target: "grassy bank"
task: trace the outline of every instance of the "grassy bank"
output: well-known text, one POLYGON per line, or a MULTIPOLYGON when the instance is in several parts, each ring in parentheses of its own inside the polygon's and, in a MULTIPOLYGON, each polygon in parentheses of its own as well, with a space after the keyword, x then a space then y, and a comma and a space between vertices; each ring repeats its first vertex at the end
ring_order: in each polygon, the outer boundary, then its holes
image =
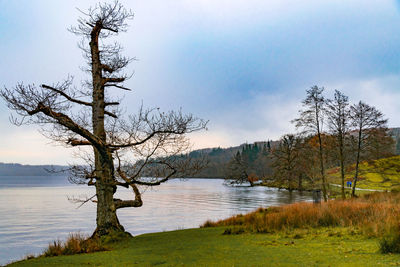
MULTIPOLYGON (((357 184, 357 188, 370 190, 387 191, 400 191, 400 156, 394 156, 392 157, 384 158, 376 160, 366 161, 361 162, 359 168, 359 176, 357 184)), ((341 197, 341 182, 340 167, 335 167, 326 171, 328 186, 328 191, 331 198, 341 197)), ((288 189, 288 185, 279 181, 271 180, 264 181, 261 185, 283 189, 288 189)), ((345 181, 353 181, 355 174, 355 163, 346 167, 345 181)), ((311 183, 305 178, 302 183, 302 189, 306 191, 311 191, 316 188, 316 185, 311 183)), ((357 190, 357 195, 369 194, 370 192, 361 190, 357 190)), ((351 195, 351 188, 346 187, 345 190, 348 197, 351 195)), ((298 186, 297 181, 292 184, 293 189, 298 190, 298 186)))
POLYGON ((369 238, 351 228, 327 228, 287 231, 281 231, 271 234, 256 234, 246 233, 238 235, 224 235, 225 227, 216 227, 214 228, 202 228, 141 235, 117 245, 110 251, 76 255, 41 258, 15 263, 10 266, 157 266, 272 266, 387 266, 400 264, 400 255, 383 255, 378 252, 377 239, 369 238))
MULTIPOLYGON (((387 190, 388 191, 395 190, 400 191, 400 156, 395 156, 393 157, 385 158, 377 160, 361 162, 360 167, 359 179, 357 183, 357 187, 367 189, 387 190)), ((328 171, 328 178, 329 182, 337 184, 341 184, 340 172, 340 168, 334 168, 328 171)), ((346 180, 352 181, 355 174, 355 166, 353 165, 347 167, 345 178, 346 176, 346 180)))
POLYGON ((315 205, 311 203, 301 203, 258 210, 249 214, 236 216, 216 222, 207 222, 203 228, 141 235, 113 245, 108 251, 67 256, 42 257, 12 264, 11 266, 182 266, 263 266, 267 265, 278 266, 380 266, 400 265, 400 254, 381 254, 379 243, 391 228, 398 225, 400 210, 400 193, 375 193, 360 198, 346 201, 335 200, 315 205))

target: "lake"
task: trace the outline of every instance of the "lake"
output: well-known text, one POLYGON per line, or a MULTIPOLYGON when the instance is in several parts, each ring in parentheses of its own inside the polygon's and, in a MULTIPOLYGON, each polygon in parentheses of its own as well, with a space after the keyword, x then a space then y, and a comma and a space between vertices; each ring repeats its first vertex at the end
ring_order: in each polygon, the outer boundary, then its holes
MULTIPOLYGON (((95 191, 93 187, 69 184, 65 177, 14 177, 0 176, 0 265, 19 259, 29 254, 40 254, 50 242, 57 239, 65 240, 69 233, 76 232, 91 234, 95 227, 96 208, 94 203, 88 203, 79 208, 77 204, 71 203, 67 198, 78 197, 91 197, 95 191)), ((159 186, 151 188, 142 188, 144 205, 139 208, 119 209, 118 214, 121 223, 127 231, 134 235, 147 233, 198 227, 208 219, 214 220, 226 218, 232 215, 251 211, 261 206, 265 207, 301 201, 312 200, 311 193, 288 192, 266 187, 225 186, 222 179, 173 179, 159 186)), ((128 199, 133 197, 132 191, 118 189, 117 198, 128 199)))

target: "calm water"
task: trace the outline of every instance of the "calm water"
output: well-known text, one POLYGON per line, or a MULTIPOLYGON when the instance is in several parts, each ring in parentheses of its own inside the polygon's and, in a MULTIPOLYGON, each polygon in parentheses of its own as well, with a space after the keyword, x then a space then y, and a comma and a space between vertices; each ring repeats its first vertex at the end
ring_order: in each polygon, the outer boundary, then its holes
MULTIPOLYGON (((0 177, 0 265, 23 257, 28 254, 40 254, 50 241, 57 239, 63 240, 72 232, 91 233, 95 227, 95 206, 92 202, 77 209, 77 205, 68 201, 68 197, 90 196, 94 195, 94 187, 70 185, 64 177, 0 177)), ((126 230, 135 235, 146 233, 197 227, 209 219, 215 220, 225 218, 232 215, 251 211, 261 206, 268 206, 312 199, 309 194, 290 193, 269 188, 261 187, 230 187, 223 185, 223 179, 188 179, 186 180, 172 180, 160 186, 152 188, 147 188, 143 194, 144 207, 123 209, 118 211, 120 222, 125 226, 126 230)), ((119 198, 133 198, 132 193, 127 190, 118 191, 119 198)))

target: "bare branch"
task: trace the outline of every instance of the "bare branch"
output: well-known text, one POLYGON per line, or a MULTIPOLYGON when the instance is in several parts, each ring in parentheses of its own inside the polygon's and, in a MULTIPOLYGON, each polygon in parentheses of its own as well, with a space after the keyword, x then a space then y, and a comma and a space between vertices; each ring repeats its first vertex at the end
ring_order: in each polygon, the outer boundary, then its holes
POLYGON ((120 104, 119 102, 105 102, 105 106, 117 105, 121 105, 120 104))
POLYGON ((108 78, 104 78, 103 82, 104 84, 109 83, 119 83, 124 82, 126 78, 124 77, 110 77, 108 78))
POLYGON ((62 91, 53 87, 43 84, 42 83, 41 87, 47 89, 51 90, 59 94, 64 97, 68 100, 75 103, 88 106, 92 106, 92 103, 87 102, 72 98, 62 91))
POLYGON ((139 190, 135 184, 130 182, 129 178, 126 175, 121 169, 120 162, 121 164, 118 154, 117 155, 119 165, 117 169, 117 171, 120 176, 126 183, 127 184, 132 187, 132 189, 135 195, 135 199, 133 200, 126 200, 114 199, 114 204, 116 209, 127 207, 138 207, 142 206, 143 203, 141 198, 141 194, 139 190))
POLYGON ((88 202, 90 201, 95 202, 97 202, 92 199, 94 198, 98 195, 96 194, 92 196, 92 197, 84 199, 72 197, 73 198, 68 197, 68 200, 73 203, 82 203, 75 209, 78 209, 88 202))
POLYGON ((103 86, 108 87, 114 87, 125 90, 130 91, 132 91, 132 89, 128 88, 115 84, 107 84, 103 86))
POLYGON ((102 150, 104 149, 104 145, 103 143, 99 138, 77 124, 70 118, 66 115, 58 112, 53 111, 50 107, 46 106, 40 102, 39 102, 37 107, 33 110, 26 112, 31 116, 36 114, 40 112, 56 120, 59 124, 80 135, 86 139, 93 145, 102 150))
POLYGON ((127 27, 126 20, 133 18, 133 12, 124 8, 117 0, 113 3, 101 3, 97 4, 94 8, 89 8, 88 11, 84 12, 78 9, 84 16, 78 19, 78 27, 71 27, 70 31, 78 35, 89 37, 93 28, 98 24, 101 30, 105 30, 105 32, 100 35, 104 38, 120 32, 126 31, 127 27))
POLYGON ((72 146, 83 146, 92 145, 89 141, 85 140, 69 139, 68 138, 67 144, 70 144, 72 146))

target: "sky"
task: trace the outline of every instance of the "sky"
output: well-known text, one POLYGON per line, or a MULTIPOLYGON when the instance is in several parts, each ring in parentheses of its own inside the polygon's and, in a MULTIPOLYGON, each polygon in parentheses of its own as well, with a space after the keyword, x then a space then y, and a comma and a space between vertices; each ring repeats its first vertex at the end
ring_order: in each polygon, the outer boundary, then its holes
MULTIPOLYGON (((134 90, 124 95, 123 105, 127 113, 135 113, 143 102, 144 107, 158 107, 163 110, 182 110, 209 121, 208 130, 190 135, 194 148, 237 146, 241 143, 277 139, 284 134, 296 131, 290 121, 296 118, 307 89, 314 85, 326 87, 326 97, 331 97, 335 89, 342 91, 354 103, 362 100, 382 111, 389 120, 389 127, 400 127, 400 32, 400 1, 378 0, 351 0, 347 1, 327 0, 294 1, 290 0, 142 0, 120 1, 135 14, 127 32, 119 35, 117 40, 125 47, 124 54, 138 59, 130 64, 128 71, 134 73, 132 77, 125 85, 134 90)), ((19 81, 28 84, 56 83, 73 74, 75 83, 78 87, 81 80, 87 78, 80 68, 85 64, 77 44, 80 38, 67 31, 68 26, 75 25, 79 12, 76 8, 83 10, 94 5, 99 1, 59 0, 13 1, 0 0, 0 87, 13 88, 19 81)), ((72 150, 52 143, 40 134, 37 126, 15 126, 9 122, 10 112, 0 99, 0 162, 15 162, 27 164, 66 164, 74 161, 72 150)))

